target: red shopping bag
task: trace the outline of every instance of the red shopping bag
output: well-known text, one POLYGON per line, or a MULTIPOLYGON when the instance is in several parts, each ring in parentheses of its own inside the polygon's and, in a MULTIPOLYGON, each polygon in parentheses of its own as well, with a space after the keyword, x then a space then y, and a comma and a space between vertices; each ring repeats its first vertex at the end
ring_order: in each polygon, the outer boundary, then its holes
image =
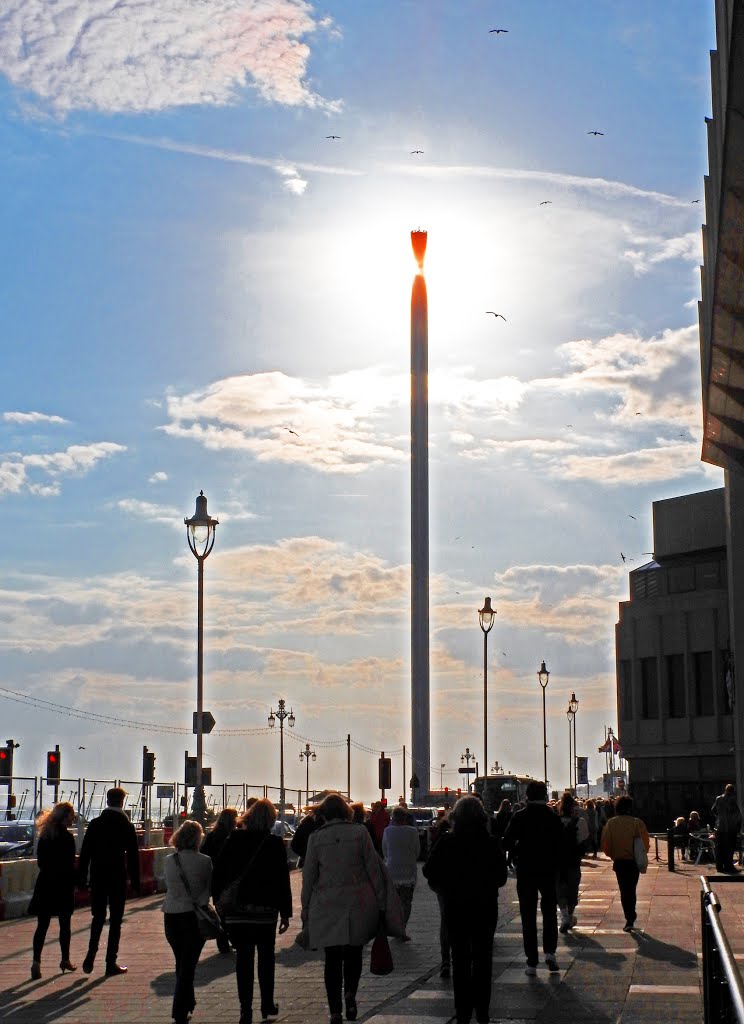
POLYGON ((394 967, 392 955, 389 943, 386 935, 381 930, 374 940, 371 949, 370 966, 370 970, 373 975, 378 975, 382 976, 387 975, 393 971, 394 967))

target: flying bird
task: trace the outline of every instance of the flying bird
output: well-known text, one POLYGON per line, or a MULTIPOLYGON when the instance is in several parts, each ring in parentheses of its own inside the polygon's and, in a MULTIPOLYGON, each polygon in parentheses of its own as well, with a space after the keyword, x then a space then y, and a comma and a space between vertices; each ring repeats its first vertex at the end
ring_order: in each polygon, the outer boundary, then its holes
POLYGON ((701 202, 701 200, 700 199, 696 199, 692 201, 692 204, 696 204, 701 202))
POLYGON ((290 428, 285 426, 284 429, 294 436, 299 437, 299 434, 295 431, 290 428))
POLYGON ((87 749, 83 746, 80 746, 79 745, 78 750, 84 750, 87 749))
POLYGON ((540 205, 545 205, 552 204, 552 201, 543 201, 538 204, 540 205))
POLYGON ((637 521, 636 517, 631 514, 628 514, 629 517, 637 521))
POLYGON ((341 138, 340 136, 334 135, 329 135, 324 138, 331 140, 337 140, 341 138))
POLYGON ((418 150, 411 151, 411 155, 419 154, 423 155, 424 151, 420 150, 416 149, 418 150))
POLYGON ((593 130, 595 131, 588 131, 587 134, 590 134, 594 136, 604 136, 604 132, 593 130))
POLYGON ((624 564, 626 561, 626 557, 622 551, 619 553, 621 554, 621 558, 624 564))
POLYGON ((489 34, 496 34, 507 33, 510 31, 502 28, 496 28, 494 29, 489 30, 489 34))
POLYGON ((573 428, 573 424, 569 424, 571 423, 567 424, 566 423, 566 428, 573 428))
POLYGON ((486 315, 494 315, 495 318, 502 318, 506 323, 506 318, 501 314, 493 311, 486 311, 486 315))

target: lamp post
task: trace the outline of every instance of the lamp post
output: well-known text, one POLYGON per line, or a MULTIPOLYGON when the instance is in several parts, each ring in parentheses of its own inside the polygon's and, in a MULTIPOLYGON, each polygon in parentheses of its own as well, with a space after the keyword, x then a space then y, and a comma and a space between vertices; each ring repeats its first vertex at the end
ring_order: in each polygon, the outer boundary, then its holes
POLYGON ((284 721, 287 720, 289 727, 293 728, 295 724, 295 719, 292 708, 287 712, 284 699, 279 699, 277 712, 274 712, 272 706, 268 720, 269 728, 274 728, 276 719, 278 719, 280 724, 280 819, 283 823, 285 819, 285 792, 284 769, 284 747, 283 743, 284 721))
POLYGON ((577 757, 576 734, 576 717, 579 706, 579 701, 573 691, 568 705, 572 712, 573 746, 573 763, 574 787, 576 788, 578 784, 577 775, 577 757))
POLYGON ((575 712, 572 709, 570 701, 566 713, 568 722, 569 744, 569 766, 568 789, 571 790, 573 783, 572 784, 574 762, 572 742, 572 730, 573 720, 575 716, 575 712))
POLYGON ((546 699, 545 694, 549 679, 550 673, 547 669, 543 659, 540 669, 537 674, 542 693, 543 740, 544 756, 544 780, 547 787, 547 748, 546 725, 546 699))
POLYGON ((203 825, 206 817, 206 807, 203 780, 203 594, 204 562, 213 549, 218 521, 209 516, 207 509, 207 500, 202 490, 196 499, 194 516, 183 521, 187 529, 187 540, 191 551, 197 560, 198 570, 197 646, 197 698, 196 721, 197 752, 196 779, 192 803, 192 816, 203 825))
POLYGON ((487 775, 488 768, 487 747, 487 733, 488 729, 487 710, 487 644, 488 634, 493 626, 496 611, 491 608, 491 597, 485 597, 483 608, 478 610, 479 622, 483 635, 483 715, 484 751, 484 771, 487 775))
POLYGON ((445 763, 440 763, 440 791, 444 790, 443 789, 443 771, 445 767, 445 763))
POLYGON ((309 810, 309 762, 311 758, 314 762, 316 759, 316 753, 312 751, 309 743, 306 743, 304 751, 300 751, 299 757, 301 761, 305 759, 306 765, 306 806, 309 810))
POLYGON ((465 772, 467 779, 467 785, 468 793, 470 790, 470 775, 473 770, 470 766, 470 762, 476 760, 476 755, 470 752, 469 746, 465 748, 465 753, 461 755, 461 762, 466 765, 465 772))

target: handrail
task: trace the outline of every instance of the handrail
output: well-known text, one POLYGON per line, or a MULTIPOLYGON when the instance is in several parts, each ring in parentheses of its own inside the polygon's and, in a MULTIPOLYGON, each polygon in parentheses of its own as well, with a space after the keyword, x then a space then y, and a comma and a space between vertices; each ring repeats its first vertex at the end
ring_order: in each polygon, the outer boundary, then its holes
POLYGON ((735 1020, 737 1024, 744 1024, 744 985, 729 942, 719 917, 721 907, 720 902, 705 876, 700 876, 702 889, 701 898, 703 962, 704 1014, 705 1024, 727 1019, 735 1020))

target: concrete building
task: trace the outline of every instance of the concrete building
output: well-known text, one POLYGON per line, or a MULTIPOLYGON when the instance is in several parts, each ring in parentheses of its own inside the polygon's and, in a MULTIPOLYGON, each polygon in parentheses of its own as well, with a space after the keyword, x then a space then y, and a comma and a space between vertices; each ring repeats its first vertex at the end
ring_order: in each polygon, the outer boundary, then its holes
POLYGON ((717 50, 711 53, 712 104, 713 117, 708 120, 709 172, 705 180, 706 223, 703 228, 702 300, 699 305, 702 382, 703 422, 702 460, 724 468, 729 632, 733 663, 734 714, 733 720, 735 779, 740 798, 744 793, 744 695, 737 683, 744 673, 744 0, 716 0, 717 50))
POLYGON ((726 529, 725 488, 653 502, 654 560, 630 572, 630 600, 621 603, 616 635, 619 741, 629 765, 630 789, 640 813, 652 830, 665 830, 677 816, 693 809, 706 813, 724 784, 734 778, 733 728, 726 529))

